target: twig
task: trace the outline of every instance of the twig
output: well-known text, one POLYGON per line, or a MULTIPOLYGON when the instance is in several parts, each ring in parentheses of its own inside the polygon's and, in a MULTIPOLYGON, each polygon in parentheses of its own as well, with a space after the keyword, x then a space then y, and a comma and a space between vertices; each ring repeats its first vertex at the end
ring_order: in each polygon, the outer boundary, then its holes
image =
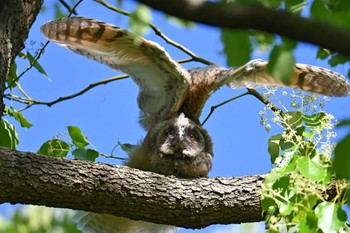
POLYGON ((18 82, 15 82, 16 85, 19 90, 26 98, 26 99, 31 100, 31 99, 27 93, 26 93, 18 82))
POLYGON ((20 110, 18 111, 23 111, 34 105, 46 105, 50 107, 55 104, 61 102, 65 100, 71 99, 81 95, 93 88, 100 85, 109 83, 110 82, 114 81, 128 78, 128 76, 126 75, 119 75, 121 76, 117 76, 113 77, 90 84, 85 88, 78 92, 71 95, 66 96, 57 98, 56 100, 48 102, 43 101, 39 101, 31 99, 26 99, 16 96, 9 95, 11 96, 9 96, 5 95, 5 98, 15 101, 25 104, 27 104, 27 106, 20 110))
POLYGON ((247 92, 244 93, 229 99, 218 104, 213 106, 211 106, 210 111, 206 118, 205 119, 202 123, 203 126, 207 121, 217 108, 230 102, 234 100, 244 96, 250 94, 248 90, 247 92))
POLYGON ((77 13, 75 9, 76 8, 71 8, 68 3, 63 0, 59 0, 59 1, 70 13, 71 14, 77 15, 77 13))
MULTIPOLYGON (((49 41, 47 41, 40 49, 37 55, 34 59, 33 62, 31 62, 29 66, 18 75, 16 79, 13 80, 13 83, 17 83, 22 76, 31 69, 32 69, 35 63, 39 60, 45 49, 49 43, 49 41)), ((6 89, 7 89, 12 86, 12 83, 8 85, 6 89)))
POLYGON ((277 113, 283 118, 284 116, 284 112, 279 108, 262 95, 254 89, 247 88, 249 94, 255 97, 267 106, 273 111, 277 113))
MULTIPOLYGON (((197 61, 207 65, 213 65, 215 64, 210 61, 205 59, 198 56, 185 47, 179 44, 172 40, 162 33, 160 29, 155 26, 155 25, 151 23, 152 24, 148 24, 155 33, 157 35, 162 38, 165 42, 179 49, 190 56, 191 58, 192 56, 193 61, 197 61)), ((130 12, 125 11, 118 8, 107 3, 103 0, 93 0, 96 2, 104 6, 109 9, 124 15, 126 16, 130 16, 130 12)))
POLYGON ((129 159, 121 157, 120 157, 112 155, 108 155, 103 153, 100 153, 98 154, 106 158, 110 158, 119 160, 126 161, 129 159))
POLYGON ((222 106, 230 102, 239 98, 247 95, 251 95, 258 99, 259 100, 267 106, 273 111, 278 113, 282 118, 284 115, 283 111, 276 106, 266 98, 254 89, 247 88, 247 92, 244 93, 229 99, 218 104, 213 106, 211 106, 209 114, 207 116, 202 123, 202 125, 204 125, 217 108, 222 106))

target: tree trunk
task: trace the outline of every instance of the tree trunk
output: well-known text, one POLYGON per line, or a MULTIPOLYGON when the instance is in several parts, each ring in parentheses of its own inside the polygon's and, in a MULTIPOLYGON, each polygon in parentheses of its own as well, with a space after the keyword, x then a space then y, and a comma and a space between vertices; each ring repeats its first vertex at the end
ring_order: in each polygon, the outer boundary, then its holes
POLYGON ((4 109, 3 94, 4 96, 6 78, 9 72, 10 66, 19 52, 24 48, 24 41, 27 39, 30 27, 35 20, 43 1, 41 0, 2 0, 0 3, 0 120, 2 116, 4 109))

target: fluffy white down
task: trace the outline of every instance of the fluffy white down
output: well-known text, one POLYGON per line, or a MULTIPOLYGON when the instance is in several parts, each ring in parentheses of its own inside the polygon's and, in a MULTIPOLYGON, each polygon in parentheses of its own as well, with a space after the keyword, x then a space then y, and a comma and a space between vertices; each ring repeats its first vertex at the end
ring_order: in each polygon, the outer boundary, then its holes
POLYGON ((105 214, 99 214, 81 211, 78 211, 73 219, 77 224, 78 229, 83 231, 85 233, 176 233, 178 230, 178 228, 174 226, 170 226, 141 221, 136 221, 121 217, 116 217, 111 215, 105 214))

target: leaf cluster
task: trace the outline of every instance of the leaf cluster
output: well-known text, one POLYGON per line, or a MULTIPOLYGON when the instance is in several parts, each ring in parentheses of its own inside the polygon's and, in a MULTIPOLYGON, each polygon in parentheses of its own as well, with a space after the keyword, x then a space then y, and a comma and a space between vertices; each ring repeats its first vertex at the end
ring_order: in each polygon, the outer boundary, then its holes
POLYGON ((308 115, 296 111, 287 113, 279 120, 283 128, 283 133, 278 134, 271 136, 268 142, 269 153, 272 161, 275 166, 266 176, 263 183, 261 192, 262 196, 262 206, 263 210, 266 214, 266 220, 267 232, 350 232, 350 230, 346 223, 348 217, 342 207, 344 203, 342 193, 346 184, 342 181, 335 181, 339 192, 333 200, 329 200, 326 191, 331 182, 334 172, 330 155, 332 151, 331 143, 327 137, 328 132, 324 134, 323 132, 333 128, 332 116, 324 112, 320 112, 312 115, 308 115))

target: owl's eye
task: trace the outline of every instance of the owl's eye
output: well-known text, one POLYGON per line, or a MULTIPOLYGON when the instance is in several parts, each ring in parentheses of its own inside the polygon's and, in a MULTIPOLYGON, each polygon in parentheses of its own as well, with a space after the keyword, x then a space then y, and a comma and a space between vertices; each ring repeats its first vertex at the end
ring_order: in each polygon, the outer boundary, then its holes
POLYGON ((197 140, 197 136, 193 133, 190 133, 189 137, 192 141, 196 141, 197 140))
POLYGON ((168 130, 167 132, 166 130, 166 135, 171 137, 175 135, 175 134, 173 130, 168 130))

